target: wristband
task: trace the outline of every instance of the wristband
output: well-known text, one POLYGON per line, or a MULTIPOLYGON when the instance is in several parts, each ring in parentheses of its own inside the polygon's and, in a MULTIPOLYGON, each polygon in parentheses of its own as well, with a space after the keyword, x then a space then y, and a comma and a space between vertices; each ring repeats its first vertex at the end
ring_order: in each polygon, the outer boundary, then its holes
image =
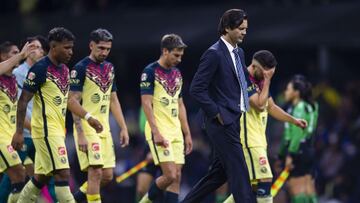
POLYGON ((88 121, 89 118, 93 116, 91 115, 88 111, 84 117, 84 119, 88 121))

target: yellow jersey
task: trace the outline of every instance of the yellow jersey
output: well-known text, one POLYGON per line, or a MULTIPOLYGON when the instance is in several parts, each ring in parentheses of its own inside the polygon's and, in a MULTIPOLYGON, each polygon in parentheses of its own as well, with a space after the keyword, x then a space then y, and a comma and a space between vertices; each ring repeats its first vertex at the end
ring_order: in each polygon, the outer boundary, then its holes
POLYGON ((32 116, 31 120, 32 134, 32 138, 41 138, 53 136, 65 136, 65 120, 67 105, 69 86, 69 69, 64 63, 57 66, 51 62, 48 56, 46 56, 32 66, 29 71, 23 86, 23 91, 26 91, 34 93, 32 116))
MULTIPOLYGON (((105 61, 101 63, 97 63, 93 61, 88 57, 86 57, 77 63, 73 69, 70 74, 71 82, 70 91, 78 91, 82 92, 82 100, 81 100, 83 108, 97 119, 98 119, 103 126, 103 131, 98 135, 102 137, 111 136, 110 128, 109 123, 109 113, 110 109, 111 93, 116 91, 116 86, 114 82, 114 66, 109 62, 105 61)), ((86 120, 82 119, 82 124, 85 135, 97 135, 96 130, 91 127, 86 120)))
MULTIPOLYGON (((146 67, 141 75, 140 90, 141 95, 153 95, 153 111, 157 126, 161 134, 168 137, 182 135, 181 124, 179 118, 179 105, 178 101, 181 96, 182 85, 183 83, 182 76, 180 70, 175 67, 168 69, 161 67, 158 62, 153 62, 146 67)), ((147 121, 145 125, 149 129, 149 124, 147 121)), ((151 139, 151 135, 147 135, 147 139, 151 139)))
POLYGON ((16 127, 16 121, 17 99, 17 92, 18 92, 16 80, 14 76, 1 75, 0 78, 0 132, 1 130, 0 137, 0 143, 3 141, 7 140, 11 140, 14 133, 15 133, 16 127))
MULTIPOLYGON (((266 129, 268 117, 268 112, 267 110, 268 102, 267 100, 265 110, 261 112, 256 111, 254 108, 250 107, 249 111, 243 114, 240 120, 240 128, 241 126, 240 135, 240 139, 241 143, 244 148, 257 147, 267 147, 266 129)), ((249 74, 250 83, 249 81, 247 90, 249 98, 254 94, 260 89, 262 88, 262 81, 257 81, 249 74)))

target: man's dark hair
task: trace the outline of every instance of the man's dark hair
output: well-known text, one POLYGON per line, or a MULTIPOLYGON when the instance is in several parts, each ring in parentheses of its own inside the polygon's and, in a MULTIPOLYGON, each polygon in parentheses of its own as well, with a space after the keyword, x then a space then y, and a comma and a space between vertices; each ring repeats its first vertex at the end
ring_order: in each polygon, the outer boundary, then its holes
POLYGON ((260 63, 264 68, 269 69, 277 66, 277 61, 275 57, 270 51, 266 50, 259 50, 261 51, 257 51, 253 56, 253 60, 254 59, 260 63))
POLYGON ((13 44, 15 43, 8 41, 6 41, 0 44, 0 54, 6 54, 10 52, 12 46, 16 46, 16 44, 13 44))
POLYGON ((179 35, 175 34, 167 34, 163 36, 161 40, 161 44, 160 46, 162 51, 164 48, 167 49, 168 51, 172 51, 172 50, 177 48, 180 49, 184 49, 188 46, 182 41, 182 39, 179 35))
POLYGON ((234 29, 238 27, 242 24, 244 20, 247 20, 247 16, 245 12, 243 10, 239 9, 230 9, 225 12, 221 18, 218 27, 218 31, 220 35, 224 35, 227 33, 225 29, 227 28, 234 29))
POLYGON ((75 40, 75 36, 68 30, 66 28, 60 27, 56 27, 49 31, 48 37, 48 41, 50 42, 54 41, 59 42, 61 42, 65 40, 69 41, 73 41, 75 40))
POLYGON ((113 40, 113 36, 108 30, 100 28, 97 29, 91 32, 90 37, 90 41, 94 41, 95 43, 99 43, 101 41, 108 42, 112 42, 113 40))

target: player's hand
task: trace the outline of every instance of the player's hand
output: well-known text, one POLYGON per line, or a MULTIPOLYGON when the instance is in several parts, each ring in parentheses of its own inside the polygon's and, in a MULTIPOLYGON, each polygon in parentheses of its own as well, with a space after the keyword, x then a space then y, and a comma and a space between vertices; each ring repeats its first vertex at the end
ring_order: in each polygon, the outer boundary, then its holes
POLYGON ((129 139, 128 130, 126 129, 122 129, 120 132, 120 143, 122 148, 128 146, 129 144, 129 139))
POLYGON ((103 131, 103 127, 101 123, 96 119, 92 117, 90 117, 87 122, 88 122, 89 125, 96 130, 97 133, 101 133, 103 131))
POLYGON ((291 156, 288 155, 286 158, 285 164, 285 168, 286 167, 290 170, 292 170, 294 168, 293 161, 291 157, 291 156))
POLYGON ((298 119, 296 118, 294 122, 295 125, 299 127, 304 129, 304 128, 308 127, 306 126, 308 125, 306 120, 302 119, 298 119))
POLYGON ((224 122, 222 118, 221 117, 220 113, 219 112, 216 116, 217 121, 222 125, 224 125, 224 122))
POLYGON ((78 139, 78 144, 79 150, 86 153, 88 149, 88 142, 84 134, 83 133, 82 131, 81 134, 79 132, 78 139))
POLYGON ((169 145, 169 141, 164 138, 160 133, 154 133, 154 141, 156 145, 161 146, 165 148, 167 148, 169 145))
POLYGON ((184 136, 185 146, 185 154, 187 155, 191 153, 193 148, 192 138, 190 134, 188 134, 184 136))
POLYGON ((265 80, 271 80, 271 79, 273 76, 275 72, 275 67, 272 68, 267 70, 263 70, 263 75, 265 80))
POLYGON ((27 57, 37 49, 34 43, 31 43, 27 42, 22 49, 20 53, 23 59, 27 58, 27 57))
POLYGON ((15 134, 13 136, 11 144, 14 149, 17 150, 21 150, 23 146, 24 140, 23 134, 21 133, 15 132, 15 134))

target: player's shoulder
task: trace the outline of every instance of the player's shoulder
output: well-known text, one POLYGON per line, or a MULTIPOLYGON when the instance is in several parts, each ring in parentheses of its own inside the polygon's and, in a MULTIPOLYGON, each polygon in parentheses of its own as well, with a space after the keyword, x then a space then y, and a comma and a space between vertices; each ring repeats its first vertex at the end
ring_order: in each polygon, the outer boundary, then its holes
POLYGON ((46 56, 44 57, 38 61, 29 69, 29 73, 31 72, 39 74, 46 74, 48 68, 51 64, 51 63, 50 59, 46 56))
POLYGON ((91 63, 91 59, 90 61, 89 57, 84 57, 84 58, 80 60, 80 61, 75 64, 74 68, 77 69, 84 69, 91 63))
POLYGON ((160 66, 158 64, 157 62, 153 62, 149 64, 144 68, 143 72, 145 72, 149 74, 152 73, 154 73, 155 69, 160 66))

